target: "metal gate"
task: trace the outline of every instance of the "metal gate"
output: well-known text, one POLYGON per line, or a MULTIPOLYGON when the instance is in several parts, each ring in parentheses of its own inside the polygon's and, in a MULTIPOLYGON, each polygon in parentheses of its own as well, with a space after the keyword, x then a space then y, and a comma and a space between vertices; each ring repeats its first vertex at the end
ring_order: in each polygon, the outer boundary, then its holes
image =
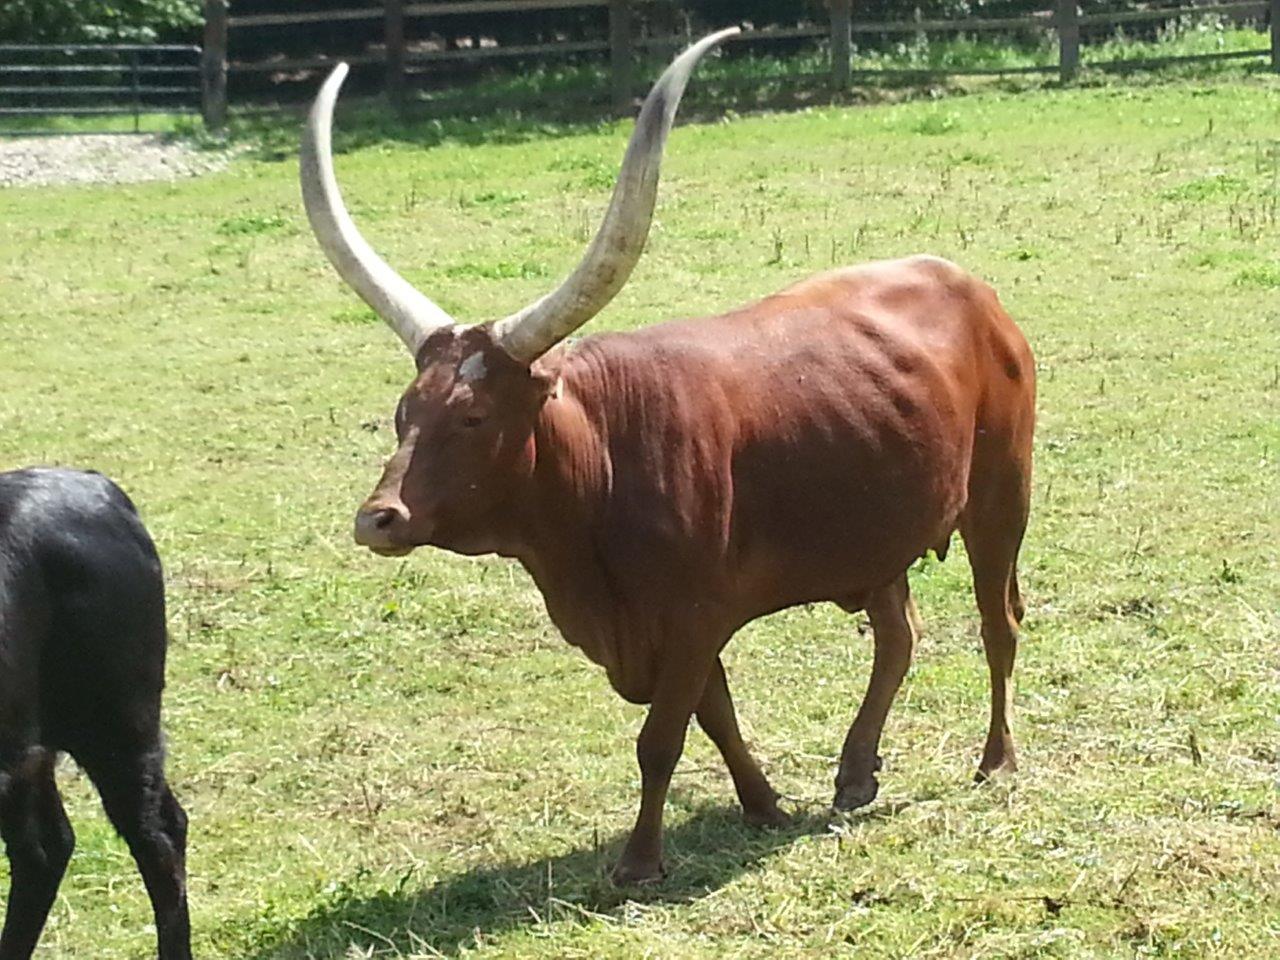
MULTIPOLYGON (((0 117, 41 117, 67 115, 111 115, 132 116, 132 129, 138 132, 142 113, 199 113, 201 100, 200 47, 184 45, 93 44, 64 44, 60 45, 0 45, 0 117)), ((0 133, 24 132, 10 125, 0 126, 0 133)))

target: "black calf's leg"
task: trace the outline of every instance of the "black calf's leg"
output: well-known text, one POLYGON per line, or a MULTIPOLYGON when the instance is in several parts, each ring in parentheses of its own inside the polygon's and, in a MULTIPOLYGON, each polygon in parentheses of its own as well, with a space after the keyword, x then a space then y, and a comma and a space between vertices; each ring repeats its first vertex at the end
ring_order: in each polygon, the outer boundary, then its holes
POLYGON ((158 748, 128 760, 78 758, 98 789, 107 815, 128 846, 138 866, 153 906, 158 936, 160 960, 190 960, 190 930, 186 891, 185 860, 187 817, 164 778, 162 753, 158 748))
POLYGON ((10 887, 3 931, 0 935, 0 960, 24 960, 31 956, 43 928, 74 846, 74 835, 58 794, 54 774, 55 754, 33 749, 15 758, 0 771, 0 828, 10 865, 10 887))

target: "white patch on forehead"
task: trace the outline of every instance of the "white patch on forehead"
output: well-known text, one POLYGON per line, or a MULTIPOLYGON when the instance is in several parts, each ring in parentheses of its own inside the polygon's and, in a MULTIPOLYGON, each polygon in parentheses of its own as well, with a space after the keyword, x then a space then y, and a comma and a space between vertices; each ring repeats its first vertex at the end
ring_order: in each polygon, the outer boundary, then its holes
POLYGON ((471 381, 484 378, 487 371, 482 353, 477 351, 463 360, 458 369, 458 376, 465 381, 471 381))

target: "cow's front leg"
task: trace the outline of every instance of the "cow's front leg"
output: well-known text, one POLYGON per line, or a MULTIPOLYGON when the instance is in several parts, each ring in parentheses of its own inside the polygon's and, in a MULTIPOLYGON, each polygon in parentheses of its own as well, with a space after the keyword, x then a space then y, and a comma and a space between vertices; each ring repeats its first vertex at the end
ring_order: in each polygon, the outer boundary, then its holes
POLYGON ((663 875, 662 817, 670 780, 682 752, 689 720, 703 693, 712 661, 681 658, 664 666, 656 684, 650 710, 637 740, 637 756, 642 776, 642 798, 636 824, 612 875, 615 883, 626 884, 659 880, 663 875))

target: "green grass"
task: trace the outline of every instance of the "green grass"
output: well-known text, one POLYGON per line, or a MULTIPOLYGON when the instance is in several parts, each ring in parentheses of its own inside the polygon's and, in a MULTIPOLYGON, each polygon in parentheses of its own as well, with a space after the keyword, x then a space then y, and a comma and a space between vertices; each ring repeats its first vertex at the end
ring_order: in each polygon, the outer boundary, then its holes
MULTIPOLYGON (((751 626, 728 649, 728 668, 748 737, 797 819, 791 829, 759 834, 738 825, 728 778, 702 734, 693 732, 668 805, 670 880, 644 891, 614 891, 602 877, 633 817, 639 791, 632 744, 644 712, 612 695, 602 674, 557 638, 526 575, 509 563, 424 552, 402 561, 378 560, 349 543, 349 521, 391 447, 390 415, 411 368, 396 340, 337 280, 314 245, 299 205, 295 163, 238 159, 225 174, 167 185, 0 190, 0 467, 51 461, 102 468, 135 495, 168 563, 173 643, 166 707, 173 779, 192 816, 190 871, 196 947, 201 958, 494 957, 1260 957, 1280 955, 1280 659, 1278 509, 1280 85, 1264 77, 1040 92, 754 116, 674 132, 651 246, 631 283, 591 329, 621 328, 727 308, 827 266, 924 250, 952 257, 992 281, 1034 345, 1041 375, 1036 494, 1021 578, 1030 604, 1016 684, 1022 773, 988 789, 970 784, 987 717, 987 682, 962 550, 912 577, 928 633, 886 730, 881 798, 853 816, 827 816, 836 755, 866 679, 871 653, 858 621, 824 605, 794 610, 751 626)), ((337 161, 347 200, 375 247, 461 319, 501 316, 538 295, 574 264, 603 204, 629 125, 504 134, 427 125, 368 128, 337 161)), ((152 938, 142 887, 83 779, 68 765, 63 777, 80 844, 45 938, 44 957, 146 957, 152 938)))
POLYGON ((44 135, 57 134, 130 133, 134 132, 168 134, 190 132, 198 121, 188 114, 150 111, 139 114, 136 131, 133 114, 99 115, 74 115, 64 114, 0 117, 0 136, 36 133, 44 135))

